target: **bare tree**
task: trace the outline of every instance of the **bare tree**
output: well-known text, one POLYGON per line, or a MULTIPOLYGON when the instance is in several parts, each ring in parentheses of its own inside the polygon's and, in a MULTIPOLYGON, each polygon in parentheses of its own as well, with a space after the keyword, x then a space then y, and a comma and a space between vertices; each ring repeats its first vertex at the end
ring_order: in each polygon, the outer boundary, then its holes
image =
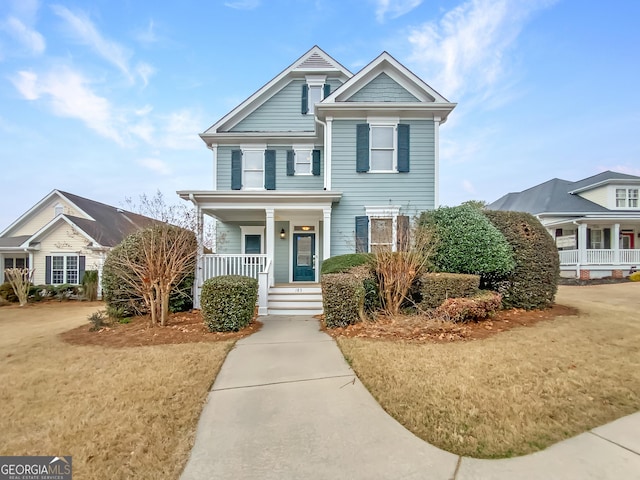
POLYGON ((152 325, 166 325, 169 312, 169 302, 171 293, 185 278, 194 272, 197 250, 197 243, 193 231, 172 225, 164 224, 145 229, 131 235, 120 245, 110 252, 104 265, 127 286, 142 298, 150 313, 152 325))
POLYGON ((5 277, 12 287, 19 301, 20 306, 27 305, 29 288, 31 286, 34 269, 24 268, 10 268, 5 270, 5 277))

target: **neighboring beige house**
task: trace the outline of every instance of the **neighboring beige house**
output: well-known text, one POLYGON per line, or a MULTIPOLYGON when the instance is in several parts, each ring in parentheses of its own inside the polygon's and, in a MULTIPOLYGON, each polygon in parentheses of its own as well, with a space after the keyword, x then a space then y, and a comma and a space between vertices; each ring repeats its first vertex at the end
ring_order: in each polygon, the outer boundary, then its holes
POLYGON ((44 284, 60 285, 65 284, 80 284, 85 270, 98 270, 100 281, 102 277, 102 267, 107 252, 122 241, 127 235, 156 223, 153 219, 62 191, 55 189, 0 233, 0 283, 4 282, 4 269, 28 267, 35 269, 33 283, 37 285, 44 284))
POLYGON ((498 210, 523 211, 536 216, 556 240, 559 253, 562 276, 586 279, 610 276, 622 278, 640 267, 640 177, 611 171, 604 172, 575 182, 555 178, 521 192, 507 194, 489 205, 487 209, 498 210))

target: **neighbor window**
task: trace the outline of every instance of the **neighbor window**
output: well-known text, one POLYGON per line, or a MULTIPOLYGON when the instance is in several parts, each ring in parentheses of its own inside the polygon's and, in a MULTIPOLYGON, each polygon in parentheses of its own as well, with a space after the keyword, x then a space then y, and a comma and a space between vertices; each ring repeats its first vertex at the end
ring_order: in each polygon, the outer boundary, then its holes
POLYGON ((591 229, 590 234, 590 248, 593 249, 602 249, 603 247, 603 231, 599 229, 591 229))
POLYGON ((79 264, 77 255, 60 255, 51 257, 51 283, 55 285, 66 284, 79 284, 79 264))
POLYGON ((637 188, 616 188, 616 208, 638 208, 638 197, 639 197, 637 188))

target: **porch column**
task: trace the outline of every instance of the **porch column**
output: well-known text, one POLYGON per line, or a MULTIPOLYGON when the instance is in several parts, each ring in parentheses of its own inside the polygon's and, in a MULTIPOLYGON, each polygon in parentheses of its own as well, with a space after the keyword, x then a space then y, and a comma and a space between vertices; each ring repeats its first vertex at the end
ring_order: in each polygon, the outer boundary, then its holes
POLYGON ((434 116, 433 120, 434 126, 434 203, 435 201, 433 208, 438 208, 439 204, 439 130, 441 119, 442 117, 434 116))
POLYGON ((197 239, 196 269, 195 274, 193 296, 194 294, 193 302, 195 308, 200 308, 200 295, 203 282, 203 272, 204 238, 203 240, 204 233, 203 214, 200 205, 196 205, 197 239))
POLYGON ((330 258, 331 254, 330 250, 331 240, 331 207, 324 207, 323 210, 323 260, 330 258))
POLYGON ((271 267, 269 271, 269 286, 273 286, 274 282, 273 279, 273 275, 275 255, 275 229, 274 208, 265 208, 266 222, 265 247, 266 250, 267 261, 271 260, 271 267))
POLYGON ((613 225, 611 243, 611 247, 613 250, 613 265, 620 265, 620 225, 621 224, 617 223, 613 225))
POLYGON ((580 270, 582 266, 586 264, 587 260, 587 224, 583 223, 578 226, 578 270, 580 270))
POLYGON ((4 283, 4 254, 0 253, 0 284, 3 283, 4 283))

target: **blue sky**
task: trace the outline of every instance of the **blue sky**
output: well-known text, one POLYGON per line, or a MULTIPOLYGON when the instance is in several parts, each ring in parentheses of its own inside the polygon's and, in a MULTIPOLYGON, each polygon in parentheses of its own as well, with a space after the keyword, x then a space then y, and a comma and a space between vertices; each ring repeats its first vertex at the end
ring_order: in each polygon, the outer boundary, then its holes
POLYGON ((640 175, 640 28, 640 2, 615 0, 606 3, 577 0, 252 0, 157 2, 126 0, 61 1, 3 0, 0 5, 0 231, 55 187, 120 207, 126 198, 161 191, 171 200, 176 190, 212 188, 211 153, 196 136, 316 44, 354 73, 385 49, 458 106, 441 129, 440 203, 453 206, 470 199, 493 201, 509 191, 519 191, 554 177, 577 180, 608 169, 640 175))

